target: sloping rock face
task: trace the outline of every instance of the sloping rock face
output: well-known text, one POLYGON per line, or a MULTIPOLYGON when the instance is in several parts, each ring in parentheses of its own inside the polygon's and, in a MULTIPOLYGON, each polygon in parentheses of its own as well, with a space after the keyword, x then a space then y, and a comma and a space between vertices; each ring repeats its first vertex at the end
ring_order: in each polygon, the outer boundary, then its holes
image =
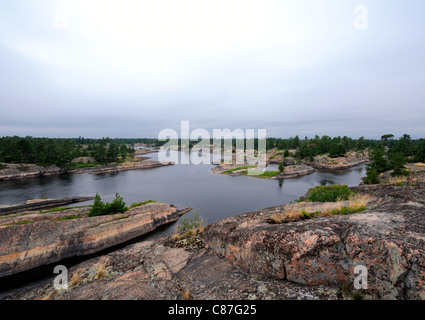
POLYGON ((73 203, 82 202, 94 199, 94 197, 71 197, 73 198, 51 199, 39 199, 27 200, 24 204, 6 205, 0 205, 0 216, 8 214, 26 211, 41 210, 41 209, 52 208, 68 205, 73 203))
MULTIPOLYGON (((231 262, 249 272, 261 274, 304 285, 353 286, 354 281, 360 273, 355 273, 355 266, 360 265, 367 267, 367 279, 368 289, 361 291, 367 296, 374 299, 425 299, 425 190, 420 185, 414 187, 406 188, 391 186, 374 186, 372 192, 384 194, 386 198, 373 209, 352 215, 326 217, 285 224, 267 224, 267 219, 271 214, 281 212, 284 207, 278 207, 265 209, 213 223, 203 235, 204 242, 208 244, 211 249, 231 262)), ((367 187, 363 190, 371 193, 371 188, 367 187)), ((361 191, 362 187, 357 187, 357 191, 361 191)))
POLYGON ((133 208, 122 214, 93 217, 88 217, 89 208, 67 212, 40 213, 33 213, 0 219, 0 277, 6 276, 47 264, 53 263, 69 257, 91 254, 124 242, 152 231, 159 226, 178 220, 179 215, 191 209, 179 211, 175 207, 161 203, 150 203, 139 207, 133 208))
POLYGON ((48 278, 22 288, 10 290, 6 292, 0 292, 0 299, 9 300, 35 300, 39 299, 60 300, 131 300, 135 299, 152 300, 183 300, 187 299, 202 300, 211 300, 298 299, 306 300, 331 299, 338 299, 338 290, 321 286, 313 287, 307 287, 286 281, 253 275, 248 273, 205 248, 194 251, 183 248, 170 247, 165 243, 170 239, 166 237, 151 241, 146 241, 134 244, 100 257, 93 258, 68 268, 68 290, 58 290, 53 287, 55 274, 48 278))

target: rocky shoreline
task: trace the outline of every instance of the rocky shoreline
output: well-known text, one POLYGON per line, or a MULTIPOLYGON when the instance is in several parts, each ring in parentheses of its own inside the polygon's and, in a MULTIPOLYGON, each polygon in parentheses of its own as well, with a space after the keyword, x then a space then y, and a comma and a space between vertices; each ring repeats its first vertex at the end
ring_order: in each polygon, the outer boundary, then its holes
MULTIPOLYGON (((100 257, 93 258, 76 265, 69 269, 70 289, 58 291, 53 288, 53 278, 5 293, 2 299, 158 299, 182 300, 187 299, 306 299, 310 300, 319 299, 425 299, 425 172, 414 172, 403 186, 393 183, 372 186, 364 185, 350 188, 361 196, 370 198, 364 211, 358 213, 333 215, 282 223, 271 223, 273 215, 282 215, 292 204, 268 208, 218 221, 188 234, 177 234, 134 244, 100 257), (366 266, 368 288, 359 289, 354 287, 357 265, 366 266)), ((314 207, 316 203, 305 203, 314 207)))
POLYGON ((297 165, 307 165, 317 169, 338 170, 345 170, 369 162, 369 155, 366 151, 365 153, 359 152, 351 152, 347 153, 345 157, 332 158, 327 155, 316 156, 311 159, 300 160, 292 156, 284 157, 280 154, 276 154, 275 152, 267 155, 267 163, 272 164, 278 164, 282 163, 286 166, 297 165))
POLYGON ((0 170, 0 181, 6 181, 11 180, 33 178, 72 173, 82 173, 97 174, 135 170, 140 170, 173 165, 173 162, 162 162, 151 160, 146 160, 141 161, 127 162, 120 164, 112 164, 95 167, 89 167, 77 169, 62 169, 55 165, 44 167, 33 164, 2 164, 4 168, 0 170))
POLYGON ((60 206, 64 206, 75 203, 88 201, 94 199, 94 197, 89 197, 76 197, 57 199, 40 199, 30 200, 26 201, 26 203, 10 205, 0 205, 0 216, 19 212, 39 210, 51 208, 56 208, 60 206))

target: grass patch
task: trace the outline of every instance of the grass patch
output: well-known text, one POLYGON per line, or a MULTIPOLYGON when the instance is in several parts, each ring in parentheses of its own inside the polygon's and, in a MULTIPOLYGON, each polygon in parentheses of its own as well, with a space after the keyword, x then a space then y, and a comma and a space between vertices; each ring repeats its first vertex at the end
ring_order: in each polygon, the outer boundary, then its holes
POLYGON ((34 223, 34 221, 22 220, 24 221, 13 222, 15 223, 4 224, 4 226, 18 225, 29 224, 34 223))
POLYGON ((116 221, 128 218, 130 216, 126 215, 124 216, 118 217, 115 219, 113 220, 116 221))
POLYGON ((273 177, 278 175, 281 173, 278 171, 266 171, 264 172, 260 175, 258 176, 267 177, 273 177))
POLYGON ((132 208, 144 205, 150 203, 155 203, 158 201, 152 200, 145 200, 147 201, 139 202, 135 202, 131 204, 130 208, 132 208))
POLYGON ((91 205, 84 205, 86 206, 81 206, 65 207, 55 208, 41 211, 38 213, 47 213, 61 211, 72 209, 76 209, 85 208, 91 207, 91 205))
POLYGON ((269 217, 268 222, 273 224, 286 223, 309 219, 321 216, 344 215, 348 214, 361 212, 367 209, 367 205, 372 198, 368 195, 352 195, 349 200, 319 204, 313 204, 309 205, 308 202, 301 203, 301 202, 286 205, 284 212, 280 214, 274 214, 269 217))
POLYGON ((67 168, 70 169, 76 169, 91 168, 100 167, 101 165, 102 164, 94 163, 69 163, 71 164, 67 164, 67 168))
POLYGON ((66 217, 54 219, 51 221, 63 221, 72 220, 80 218, 79 216, 70 216, 66 217))
POLYGON ((239 167, 227 170, 222 172, 222 174, 229 174, 235 171, 240 170, 246 170, 250 168, 255 168, 255 166, 241 166, 243 167, 239 167))

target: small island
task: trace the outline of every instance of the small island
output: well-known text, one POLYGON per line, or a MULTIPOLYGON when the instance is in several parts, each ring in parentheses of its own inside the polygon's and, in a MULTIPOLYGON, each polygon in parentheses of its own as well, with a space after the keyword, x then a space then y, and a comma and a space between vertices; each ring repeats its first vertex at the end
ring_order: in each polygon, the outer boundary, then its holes
POLYGON ((134 139, 134 141, 146 141, 151 143, 134 143, 132 139, 111 139, 107 138, 99 139, 87 139, 83 138, 73 139, 56 139, 27 137, 23 138, 17 137, 2 137, 0 141, 0 181, 31 178, 71 173, 85 173, 96 174, 145 169, 173 165, 173 163, 150 160, 144 155, 158 151, 151 149, 156 145, 149 139, 134 139))

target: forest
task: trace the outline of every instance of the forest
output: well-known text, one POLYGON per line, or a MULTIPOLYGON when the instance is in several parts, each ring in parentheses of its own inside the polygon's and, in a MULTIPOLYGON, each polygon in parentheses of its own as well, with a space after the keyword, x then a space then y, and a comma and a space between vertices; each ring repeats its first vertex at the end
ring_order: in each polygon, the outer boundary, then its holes
POLYGON ((73 138, 47 138, 23 137, 12 136, 14 137, 4 137, 0 138, 0 162, 7 163, 32 163, 44 166, 55 164, 60 167, 70 167, 72 159, 80 157, 91 157, 95 158, 96 162, 102 164, 120 161, 133 154, 135 151, 132 145, 127 145, 127 143, 145 143, 145 141, 151 141, 151 139, 115 139, 105 138, 99 139, 73 138))
MULTIPOLYGON (((412 139, 407 133, 397 139, 391 134, 387 134, 378 139, 366 139, 362 137, 355 139, 348 137, 330 137, 325 135, 321 137, 317 135, 313 138, 306 137, 302 140, 297 136, 285 139, 281 138, 266 138, 266 150, 275 149, 284 151, 285 156, 289 156, 289 150, 295 150, 295 157, 299 159, 311 159, 315 156, 327 154, 331 157, 342 157, 349 151, 361 151, 369 149, 371 156, 371 162, 368 166, 368 176, 372 181, 376 181, 375 176, 385 171, 392 169, 398 174, 404 174, 404 164, 409 161, 420 162, 425 162, 425 139, 412 139)), ((0 137, 0 163, 34 163, 40 165, 48 165, 55 164, 60 167, 70 167, 72 159, 80 157, 92 157, 100 164, 122 161, 135 153, 134 144, 143 143, 152 146, 160 146, 167 142, 151 138, 109 138, 93 139, 80 137, 76 138, 50 138, 22 137, 0 137)), ((190 141, 190 148, 198 142, 190 141)), ((256 138, 254 144, 256 149, 259 144, 256 138)), ((233 147, 237 144, 237 140, 232 140, 233 147)), ((244 143, 245 147, 247 143, 245 139, 244 143)))

